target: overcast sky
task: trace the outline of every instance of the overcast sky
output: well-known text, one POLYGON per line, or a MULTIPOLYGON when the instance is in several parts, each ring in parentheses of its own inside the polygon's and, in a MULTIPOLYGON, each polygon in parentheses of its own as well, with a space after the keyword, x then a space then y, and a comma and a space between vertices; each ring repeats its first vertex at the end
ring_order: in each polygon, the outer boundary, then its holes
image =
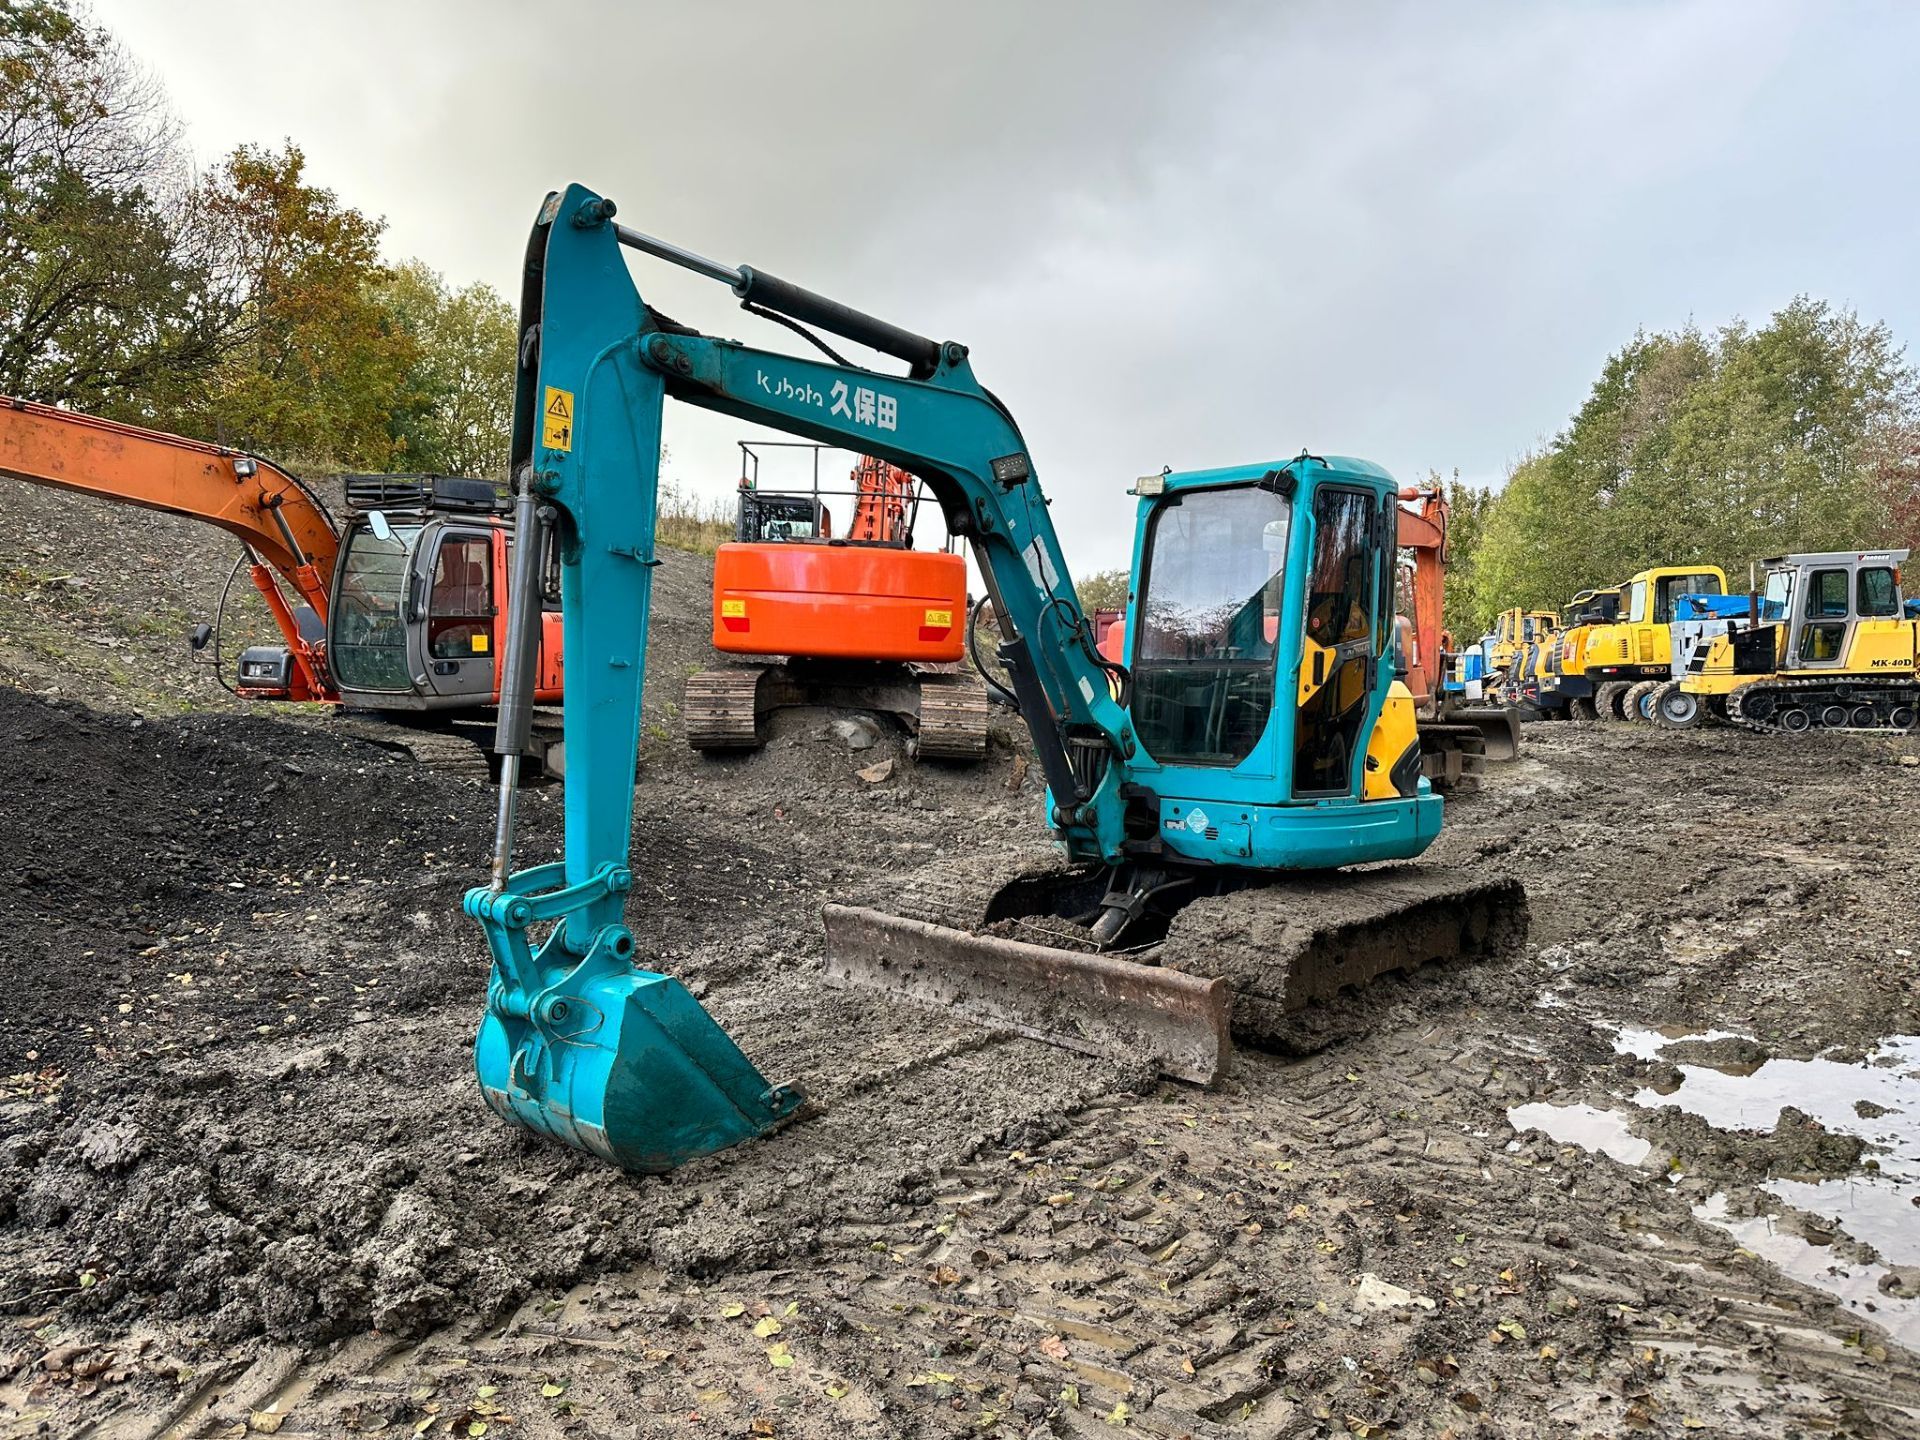
MULTIPOLYGON (((164 80, 203 164, 242 141, 298 141, 315 180, 386 222, 391 257, 420 256, 457 284, 484 279, 512 297, 527 229, 545 191, 576 179, 618 200, 622 221, 728 262, 753 264, 934 337, 959 339, 1021 423, 1076 569, 1126 563, 1134 475, 1315 452, 1361 454, 1411 480, 1434 468, 1490 484, 1579 405, 1603 358, 1640 328, 1763 317, 1803 290, 1887 321, 1902 340, 1920 333, 1920 157, 1910 118, 1920 5, 1789 3, 1178 4, 788 0, 780 4, 439 0, 94 0, 97 16, 164 80)), ((640 259, 641 290, 675 318, 774 349, 792 338, 739 312, 723 289, 640 259)), ((739 425, 674 407, 671 474, 718 495, 732 488, 739 425)))

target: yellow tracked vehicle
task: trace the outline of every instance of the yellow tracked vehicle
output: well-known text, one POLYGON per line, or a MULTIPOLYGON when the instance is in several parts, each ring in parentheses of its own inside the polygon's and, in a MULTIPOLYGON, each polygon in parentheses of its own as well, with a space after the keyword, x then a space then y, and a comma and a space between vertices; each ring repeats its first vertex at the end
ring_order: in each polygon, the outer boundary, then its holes
POLYGON ((1920 678, 1916 672, 1916 654, 1920 652, 1920 620, 1908 615, 1902 600, 1900 569, 1909 551, 1894 549, 1862 552, 1814 552, 1775 557, 1764 562, 1765 585, 1756 598, 1752 624, 1715 639, 1695 653, 1678 685, 1681 694, 1698 698, 1690 723, 1697 723, 1702 710, 1749 728, 1797 733, 1812 729, 1898 733, 1912 730, 1920 716, 1920 678))
POLYGON ((1655 567, 1638 573, 1626 583, 1625 617, 1591 629, 1585 643, 1585 675, 1593 685, 1592 698, 1599 720, 1645 720, 1640 702, 1661 684, 1672 678, 1671 626, 1678 600, 1684 595, 1725 595, 1725 572, 1713 565, 1655 567))
POLYGON ((1597 713, 1594 701, 1595 682, 1587 675, 1588 641, 1595 631, 1616 622, 1626 595, 1626 585, 1579 590, 1562 610, 1559 631, 1538 646, 1538 652, 1521 683, 1520 703, 1529 704, 1546 717, 1593 720, 1597 713))

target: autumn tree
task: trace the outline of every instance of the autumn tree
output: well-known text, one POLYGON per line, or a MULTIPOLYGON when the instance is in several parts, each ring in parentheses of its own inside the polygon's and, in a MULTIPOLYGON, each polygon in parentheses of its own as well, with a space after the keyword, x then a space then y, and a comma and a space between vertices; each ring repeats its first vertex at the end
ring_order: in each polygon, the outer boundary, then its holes
POLYGON ((417 260, 396 267, 379 291, 381 302, 414 344, 416 355, 391 423, 397 462, 411 469, 505 479, 511 435, 517 321, 513 307, 490 286, 477 283, 451 292, 437 273, 417 260))
POLYGON ((401 447, 389 421, 406 394, 409 372, 420 356, 419 343, 379 297, 390 276, 378 253, 384 223, 342 203, 333 191, 307 183, 303 151, 291 143, 277 151, 242 144, 210 174, 202 188, 201 208, 207 223, 223 238, 220 267, 239 304, 236 337, 207 387, 193 430, 312 467, 386 468, 401 447))
POLYGON ((1519 461, 1490 512, 1476 562, 1475 597, 1480 612, 1560 606, 1579 588, 1616 583, 1653 564, 1718 563, 1739 584, 1752 560, 1795 550, 1842 549, 1900 541, 1920 522, 1920 387, 1887 328, 1800 296, 1756 330, 1735 322, 1710 337, 1694 329, 1636 337, 1606 362, 1585 403, 1548 447, 1519 461))
POLYGON ((1129 572, 1123 568, 1090 573, 1076 582, 1076 593, 1083 610, 1090 614, 1097 609, 1125 609, 1131 588, 1129 572))
POLYGON ((179 128, 158 86, 138 70, 106 32, 83 23, 63 4, 47 0, 0 0, 0 391, 115 414, 143 416, 155 397, 175 395, 220 356, 231 332, 232 312, 214 281, 206 231, 193 223, 196 200, 179 128))

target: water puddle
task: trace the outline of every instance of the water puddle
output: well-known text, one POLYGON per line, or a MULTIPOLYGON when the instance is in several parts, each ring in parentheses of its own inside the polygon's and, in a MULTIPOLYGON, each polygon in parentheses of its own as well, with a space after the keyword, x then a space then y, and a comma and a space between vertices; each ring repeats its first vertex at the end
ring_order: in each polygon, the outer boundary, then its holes
POLYGON ((1730 1233, 1746 1248, 1875 1320, 1908 1345, 1920 1344, 1920 1302, 1883 1294, 1877 1289, 1889 1266, 1920 1266, 1920 1036, 1892 1036, 1878 1043, 1861 1061, 1774 1059, 1733 1032, 1621 1027, 1613 1039, 1616 1052, 1675 1064, 1679 1082, 1644 1087, 1632 1097, 1638 1107, 1674 1105, 1724 1131, 1773 1132, 1784 1110, 1792 1107, 1834 1133, 1865 1140, 1864 1170, 1838 1179, 1769 1178, 1760 1187, 1808 1218, 1783 1225, 1775 1217, 1733 1217, 1724 1194, 1695 1209, 1696 1216, 1730 1233), (1849 1262, 1833 1248, 1842 1236, 1874 1247, 1884 1263, 1849 1262))
POLYGON ((1541 1101, 1511 1108, 1507 1119, 1516 1131, 1538 1130, 1557 1143, 1575 1145, 1592 1152, 1604 1154, 1627 1165, 1640 1165, 1651 1151, 1651 1143, 1629 1133, 1625 1113, 1582 1104, 1555 1105, 1541 1101))
POLYGON ((1730 1234, 1740 1246, 1772 1264, 1784 1274, 1838 1299, 1847 1309, 1883 1328, 1891 1337, 1910 1348, 1920 1348, 1920 1301, 1896 1298, 1879 1292, 1879 1282, 1888 1272, 1884 1265, 1845 1261, 1825 1247, 1783 1229, 1773 1216, 1734 1217, 1724 1194, 1716 1194, 1693 1210, 1695 1217, 1730 1234))

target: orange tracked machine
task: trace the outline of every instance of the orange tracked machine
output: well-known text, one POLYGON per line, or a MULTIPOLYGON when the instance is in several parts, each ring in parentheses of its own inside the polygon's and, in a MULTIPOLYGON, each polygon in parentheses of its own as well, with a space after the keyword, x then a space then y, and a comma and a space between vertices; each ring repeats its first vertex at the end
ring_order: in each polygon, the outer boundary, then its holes
POLYGON ((914 735, 918 755, 973 759, 985 752, 988 704, 985 688, 961 667, 967 609, 965 560, 960 554, 911 548, 920 495, 917 481, 903 470, 872 457, 860 457, 843 491, 821 489, 819 471, 823 447, 785 442, 741 442, 742 464, 735 541, 718 547, 714 570, 712 644, 725 654, 762 659, 695 674, 687 684, 688 741, 698 750, 754 749, 764 742, 767 718, 787 706, 827 705, 891 713, 914 735), (809 489, 771 492, 759 488, 761 450, 811 451, 813 481, 809 489), (851 499, 851 519, 838 535, 830 502, 838 494, 851 499))

